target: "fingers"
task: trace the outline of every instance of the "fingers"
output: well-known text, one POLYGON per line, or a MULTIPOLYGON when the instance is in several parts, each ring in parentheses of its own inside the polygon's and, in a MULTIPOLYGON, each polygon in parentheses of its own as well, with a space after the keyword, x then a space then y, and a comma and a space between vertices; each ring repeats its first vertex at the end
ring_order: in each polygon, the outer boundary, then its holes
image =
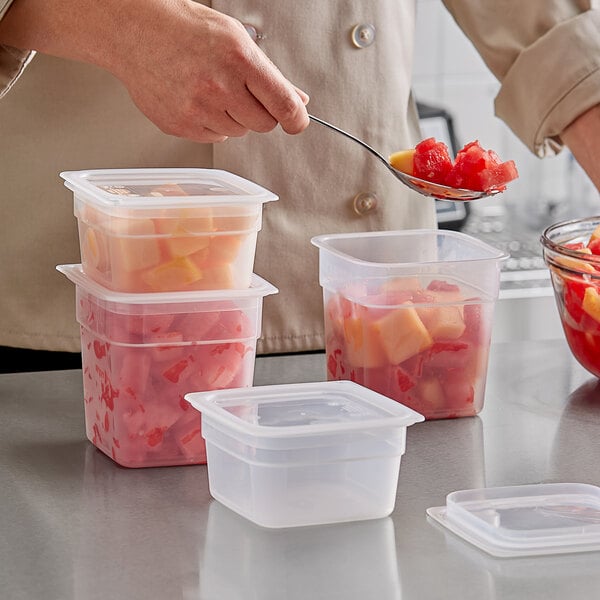
POLYGON ((299 88, 295 86, 294 87, 294 88, 300 97, 301 100, 305 106, 307 106, 310 100, 310 98, 308 94, 299 88))
POLYGON ((249 91, 264 108, 281 126, 287 133, 294 134, 302 132, 309 124, 308 114, 306 108, 309 98, 307 94, 289 82, 261 51, 262 56, 258 57, 256 68, 249 74, 246 85, 249 91))

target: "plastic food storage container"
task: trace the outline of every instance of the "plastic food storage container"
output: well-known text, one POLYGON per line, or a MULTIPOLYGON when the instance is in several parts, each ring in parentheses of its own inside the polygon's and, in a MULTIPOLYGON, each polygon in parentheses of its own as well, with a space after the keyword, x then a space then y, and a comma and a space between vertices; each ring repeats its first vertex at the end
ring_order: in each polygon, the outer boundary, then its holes
POLYGON ((429 508, 426 513, 433 519, 467 541, 490 554, 500 557, 509 557, 567 553, 600 550, 600 488, 589 484, 573 483, 551 483, 464 490, 449 493, 446 499, 446 506, 429 508))
POLYGON ((596 377, 600 377, 600 216, 558 223, 546 228, 541 237, 544 259, 549 268, 557 306, 565 335, 571 351, 580 364, 596 377))
POLYGON ((277 196, 262 187, 225 171, 206 169, 133 169, 74 171, 61 173, 66 186, 74 192, 74 211, 78 221, 81 259, 84 273, 111 290, 136 293, 222 289, 241 289, 249 287, 253 268, 257 236, 262 224, 262 207, 265 202, 276 200, 277 196))
POLYGON ((210 494, 234 511, 261 526, 279 528, 371 519, 388 516, 394 508, 401 457, 405 451, 406 427, 424 419, 420 414, 351 381, 328 382, 262 386, 245 389, 186 394, 186 399, 202 413, 202 433, 206 442, 210 494))
POLYGON ((84 274, 80 265, 63 265, 56 268, 76 284, 76 313, 81 335, 86 436, 93 444, 119 464, 126 467, 145 467, 205 463, 206 459, 205 445, 201 435, 200 414, 183 399, 187 392, 252 385, 253 379, 257 339, 260 335, 263 297, 278 290, 255 274, 248 290, 238 290, 137 294, 113 292, 99 285, 84 274))
POLYGON ((483 406, 493 315, 499 289, 500 264, 507 254, 458 231, 416 230, 325 235, 313 238, 312 243, 319 248, 320 283, 323 288, 327 368, 327 379, 349 379, 409 406, 431 420, 476 415, 483 406))

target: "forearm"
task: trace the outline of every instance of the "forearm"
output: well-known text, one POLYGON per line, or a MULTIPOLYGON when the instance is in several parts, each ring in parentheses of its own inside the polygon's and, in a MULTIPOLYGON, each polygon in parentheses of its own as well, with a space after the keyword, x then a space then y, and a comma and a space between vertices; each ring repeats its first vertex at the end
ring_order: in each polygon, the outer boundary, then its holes
POLYGON ((600 190, 600 105, 597 105, 585 112, 569 125, 561 134, 561 138, 571 151, 578 162, 585 171, 598 190, 600 190))
POLYGON ((305 105, 309 98, 284 77, 251 38, 240 21, 191 0, 42 0, 16 0, 0 23, 0 44, 84 62, 104 68, 122 81, 137 107, 164 132, 201 142, 222 141, 228 137, 245 135, 248 131, 269 132, 278 124, 288 133, 299 133, 309 124, 305 105))
MULTIPOLYGON (((173 9, 179 13, 185 12, 189 0, 91 0, 14 0, 5 17, 0 22, 0 43, 20 49, 35 50, 42 53, 97 65, 116 74, 125 67, 128 57, 133 57, 142 49, 152 48, 151 37, 169 26, 169 16, 173 14, 173 9)), ((201 7, 211 14, 215 11, 201 7)))

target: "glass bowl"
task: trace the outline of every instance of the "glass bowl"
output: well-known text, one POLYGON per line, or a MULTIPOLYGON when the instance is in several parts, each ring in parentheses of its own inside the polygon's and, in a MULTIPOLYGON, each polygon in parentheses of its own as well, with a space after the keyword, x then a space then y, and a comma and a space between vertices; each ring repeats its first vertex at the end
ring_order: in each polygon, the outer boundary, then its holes
POLYGON ((581 219, 565 221, 549 226, 543 233, 540 239, 543 247, 544 259, 549 268, 557 305, 566 339, 573 354, 580 364, 596 377, 600 377, 600 215, 581 219))

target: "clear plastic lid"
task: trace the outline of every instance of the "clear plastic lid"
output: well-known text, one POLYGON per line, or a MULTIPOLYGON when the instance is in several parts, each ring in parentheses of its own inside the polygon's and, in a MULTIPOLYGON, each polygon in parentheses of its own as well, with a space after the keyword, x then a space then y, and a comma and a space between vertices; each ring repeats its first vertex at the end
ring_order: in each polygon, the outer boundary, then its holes
POLYGON ((353 431, 383 427, 405 427, 424 420, 422 415, 399 403, 351 381, 329 381, 321 382, 271 385, 248 388, 232 389, 187 394, 185 398, 198 410, 221 424, 224 428, 257 438, 284 438, 353 431))
POLYGON ((163 207, 174 208, 192 206, 203 204, 219 204, 262 203, 277 200, 277 196, 268 190, 250 181, 228 172, 215 169, 198 169, 168 168, 166 169, 107 169, 101 170, 67 171, 60 174, 65 181, 65 185, 75 193, 83 194, 88 202, 100 207, 156 208, 163 207))
POLYGON ((467 541, 494 556, 503 557, 567 553, 600 550, 600 488, 589 484, 571 483, 551 483, 455 491, 446 497, 446 506, 428 508, 427 513, 431 518, 467 541))

